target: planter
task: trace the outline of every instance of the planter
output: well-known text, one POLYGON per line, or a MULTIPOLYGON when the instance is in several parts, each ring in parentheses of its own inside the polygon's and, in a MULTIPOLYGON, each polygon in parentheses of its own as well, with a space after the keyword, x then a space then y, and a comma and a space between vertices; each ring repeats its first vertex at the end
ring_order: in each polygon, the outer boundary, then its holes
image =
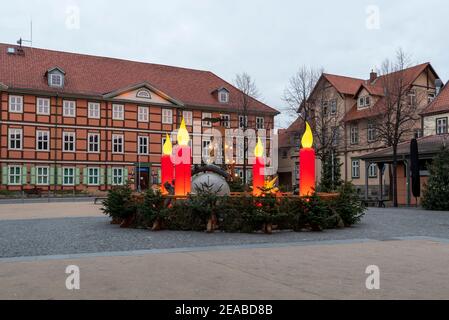
POLYGON ((213 233, 217 228, 217 218, 215 214, 212 214, 212 215, 208 221, 207 226, 207 232, 209 233, 213 233))
POLYGON ((120 228, 130 228, 133 224, 135 220, 136 216, 134 215, 132 215, 124 219, 123 220, 123 221, 120 226, 120 228))

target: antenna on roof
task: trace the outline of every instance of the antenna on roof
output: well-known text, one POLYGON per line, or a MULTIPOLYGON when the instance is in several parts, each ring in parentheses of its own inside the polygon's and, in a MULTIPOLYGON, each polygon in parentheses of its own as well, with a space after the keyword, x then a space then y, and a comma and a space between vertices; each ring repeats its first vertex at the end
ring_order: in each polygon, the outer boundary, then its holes
POLYGON ((23 42, 25 42, 30 43, 30 47, 34 46, 33 45, 33 23, 31 19, 30 24, 30 40, 26 40, 21 38, 17 41, 17 44, 21 47, 19 48, 21 51, 23 42))

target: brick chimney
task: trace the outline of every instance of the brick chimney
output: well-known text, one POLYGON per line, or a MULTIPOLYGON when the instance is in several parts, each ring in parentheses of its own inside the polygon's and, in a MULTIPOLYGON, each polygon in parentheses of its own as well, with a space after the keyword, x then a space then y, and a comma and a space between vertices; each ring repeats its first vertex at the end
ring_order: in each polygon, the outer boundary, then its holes
POLYGON ((376 73, 373 69, 370 74, 370 83, 372 84, 377 78, 378 77, 377 72, 376 73))

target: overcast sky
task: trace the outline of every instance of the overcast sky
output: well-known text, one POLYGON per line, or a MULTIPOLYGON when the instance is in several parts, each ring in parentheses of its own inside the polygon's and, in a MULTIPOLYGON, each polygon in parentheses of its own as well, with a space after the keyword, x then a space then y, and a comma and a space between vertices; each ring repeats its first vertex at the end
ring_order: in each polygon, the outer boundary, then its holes
MULTIPOLYGON (((411 55, 414 62, 431 62, 439 75, 446 82, 449 77, 449 3, 445 1, 429 0, 425 1, 405 0, 390 1, 372 0, 324 1, 270 0, 167 0, 163 1, 59 0, 15 0, 2 3, 0 11, 0 42, 13 43, 20 37, 29 38, 30 20, 33 19, 34 47, 115 57, 212 71, 232 83, 236 74, 245 71, 255 79, 262 96, 261 100, 280 111, 286 107, 281 97, 289 79, 301 65, 324 68, 326 72, 357 77, 368 78, 370 70, 380 65, 385 58, 393 58, 398 46, 411 55)), ((292 119, 282 114, 278 119, 278 126, 287 126, 292 119)))

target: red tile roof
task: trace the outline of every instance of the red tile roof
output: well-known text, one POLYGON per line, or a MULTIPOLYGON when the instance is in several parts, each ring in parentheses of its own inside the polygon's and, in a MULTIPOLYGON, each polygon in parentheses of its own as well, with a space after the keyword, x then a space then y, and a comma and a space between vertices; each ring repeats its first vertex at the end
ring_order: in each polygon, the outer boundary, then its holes
POLYGON ((385 106, 385 99, 383 98, 384 94, 384 87, 385 79, 396 76, 400 73, 400 75, 403 79, 405 86, 410 85, 418 78, 420 74, 426 70, 429 66, 433 70, 430 63, 424 63, 403 70, 378 77, 373 83, 370 83, 369 80, 364 81, 356 92, 357 95, 361 88, 366 88, 368 92, 373 95, 382 96, 373 107, 367 108, 359 110, 356 103, 344 117, 344 121, 352 121, 375 116, 381 114, 385 106))
MULTIPOLYGON (((7 48, 13 45, 0 44, 0 83, 12 88, 57 92, 62 90, 48 87, 45 75, 46 71, 56 66, 65 71, 66 75, 63 93, 83 95, 101 96, 117 90, 141 83, 148 83, 172 98, 188 106, 216 107, 218 109, 238 108, 239 92, 235 87, 211 72, 161 65, 95 56, 24 47, 24 55, 12 55, 7 53, 7 48), (223 87, 230 91, 230 102, 226 105, 219 103, 212 93, 216 89, 223 87)), ((253 99, 251 111, 273 114, 278 114, 278 111, 259 101, 253 99)))
POLYGON ((442 90, 432 103, 426 108, 422 114, 425 115, 432 114, 436 113, 449 112, 449 82, 442 90))
POLYGON ((360 79, 343 76, 336 75, 324 73, 323 76, 325 78, 336 88, 336 90, 343 94, 354 95, 364 80, 360 79))

